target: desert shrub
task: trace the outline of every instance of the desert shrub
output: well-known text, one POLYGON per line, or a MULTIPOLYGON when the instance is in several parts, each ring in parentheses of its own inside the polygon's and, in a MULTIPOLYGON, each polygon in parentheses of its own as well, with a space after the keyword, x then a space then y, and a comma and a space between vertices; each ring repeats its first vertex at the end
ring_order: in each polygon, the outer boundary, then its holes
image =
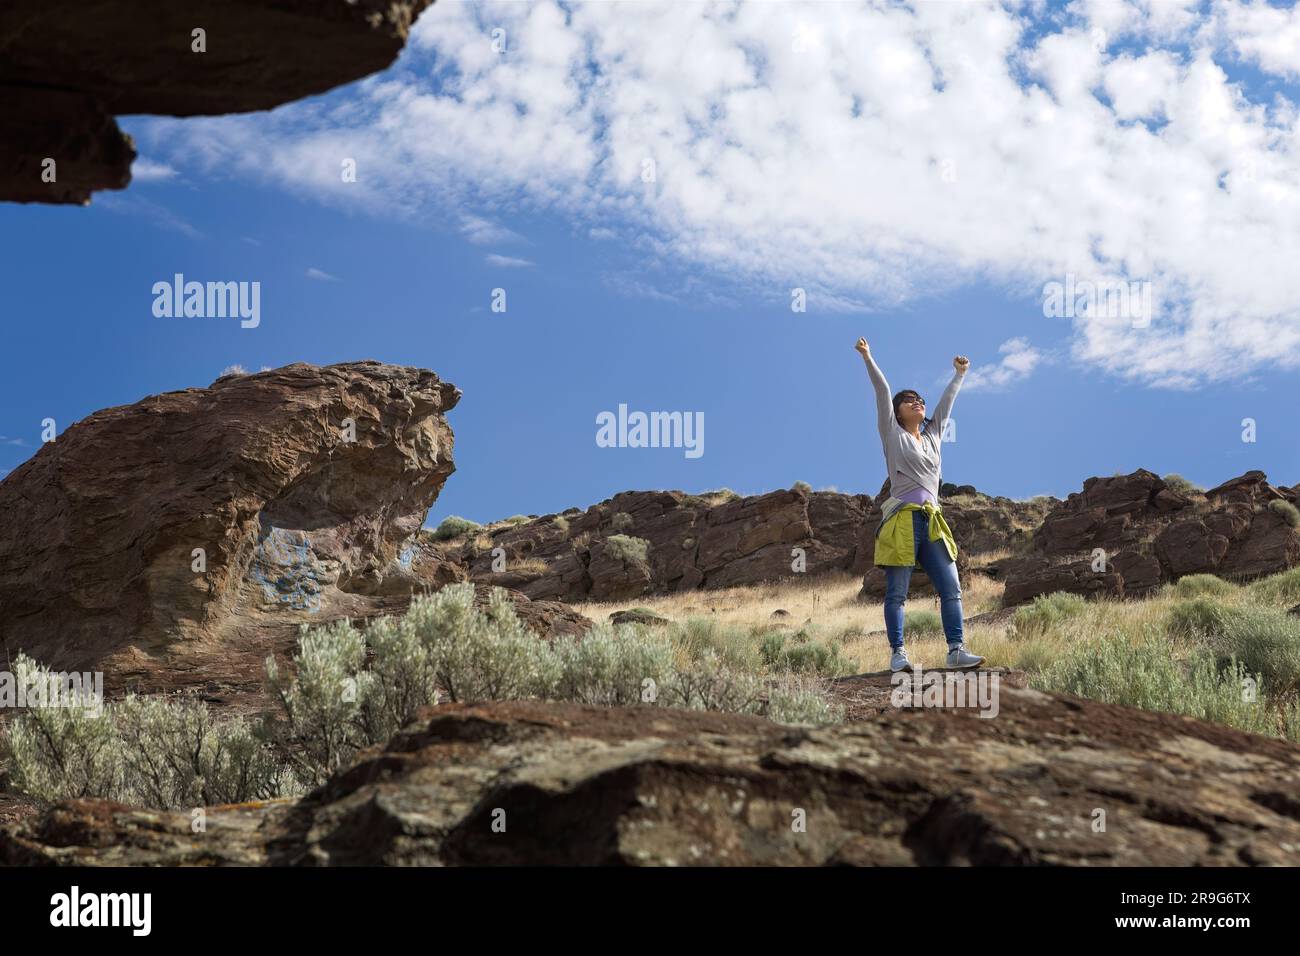
MULTIPOLYGON (((17 713, 0 741, 0 758, 7 764, 11 787, 46 802, 69 798, 94 796, 165 809, 174 809, 269 798, 287 791, 292 783, 276 754, 256 728, 241 718, 217 722, 205 703, 193 697, 148 698, 132 696, 97 709, 74 706, 32 706, 17 713)), ((20 654, 14 676, 48 677, 50 671, 20 654)))
POLYGON ((569 532, 570 526, 569 519, 561 515, 557 515, 552 519, 552 523, 561 533, 566 534, 569 532))
POLYGON ((827 696, 821 688, 818 682, 794 676, 783 676, 769 686, 766 713, 768 719, 785 724, 810 725, 822 725, 839 722, 844 719, 844 707, 827 696))
POLYGON ((385 740, 413 718, 418 708, 438 702, 438 677, 437 660, 415 627, 416 619, 407 615, 400 618, 383 617, 371 622, 365 630, 365 641, 371 653, 370 674, 372 678, 362 686, 366 692, 357 715, 364 739, 373 742, 385 740))
POLYGON ((1015 668, 1033 674, 1047 669, 1059 657, 1059 645, 1049 637, 1037 637, 1018 642, 1015 648, 1015 668))
POLYGON ((759 656, 763 664, 773 668, 784 658, 786 638, 786 634, 781 631, 774 630, 762 633, 759 646, 759 656))
POLYGON ((812 493, 812 486, 807 482, 800 480, 796 480, 792 486, 792 490, 801 491, 806 494, 812 493))
POLYGON ((611 519, 611 526, 617 531, 622 531, 632 526, 634 521, 631 515, 625 512, 616 512, 611 519))
POLYGON ((1011 621, 1010 636, 1018 640, 1047 634, 1067 621, 1084 613, 1087 606, 1086 599, 1080 595, 1066 592, 1054 592, 1050 594, 1037 596, 1030 604, 1018 607, 1011 621))
POLYGON ((1246 589, 1252 598, 1262 603, 1293 605, 1300 600, 1300 566, 1250 582, 1246 589))
POLYGON ((1221 597, 1231 594, 1237 590, 1237 586, 1212 574, 1195 574, 1182 577, 1171 586, 1172 593, 1180 598, 1211 597, 1221 597))
POLYGON ((1278 608, 1242 605, 1224 619, 1222 626, 1204 632, 1202 645, 1214 655, 1221 665, 1235 658, 1253 675, 1262 676, 1276 693, 1288 693, 1300 686, 1300 619, 1278 608))
POLYGON ((706 617, 697 617, 681 622, 675 622, 666 629, 666 637, 689 661, 697 661, 711 654, 717 655, 726 666, 751 671, 756 670, 765 662, 762 657, 762 641, 756 646, 752 634, 743 627, 706 617))
POLYGON ((1278 499, 1269 502, 1268 507, 1283 518, 1290 527, 1295 528, 1300 528, 1300 512, 1295 505, 1288 501, 1278 499))
POLYGON ((602 622, 582 637, 566 637, 555 640, 554 652, 559 664, 559 673, 554 695, 559 699, 604 706, 625 706, 641 702, 646 688, 660 684, 673 668, 672 648, 667 642, 645 636, 628 626, 615 627, 602 622))
POLYGON ((526 523, 531 520, 528 516, 520 514, 503 519, 502 523, 508 525, 513 526, 526 523))
POLYGON ((1177 493, 1185 496, 1189 496, 1194 494, 1203 493, 1204 490, 1187 479, 1177 474, 1173 473, 1163 476, 1162 480, 1169 489, 1177 493))
MULTIPOLYGON (((523 628, 504 589, 493 589, 487 608, 476 607, 474 585, 462 582, 413 600, 405 616, 374 620, 362 632, 345 620, 300 630, 293 666, 284 672, 268 657, 265 678, 279 709, 258 724, 215 718, 201 700, 133 697, 105 707, 102 717, 80 708, 40 708, 18 713, 0 739, 0 752, 13 787, 44 800, 96 795, 159 807, 188 807, 288 795, 319 784, 355 759, 358 749, 384 741, 444 692, 453 700, 547 698, 610 706, 655 702, 661 705, 760 714, 793 723, 822 723, 841 718, 842 712, 807 675, 834 673, 840 666, 838 645, 825 646, 803 635, 779 654, 783 672, 772 681, 760 675, 759 650, 745 630, 700 619, 651 632, 632 626, 597 625, 588 635, 545 642, 523 628)), ((17 666, 20 675, 39 667, 21 654, 17 666)))
MULTIPOLYGON (((73 706, 30 707, 18 712, 10 722, 0 745, 0 755, 7 766, 11 786, 40 800, 51 801, 68 797, 102 796, 112 799, 122 796, 122 776, 119 746, 112 722, 91 708, 73 706)), ((48 671, 23 653, 19 653, 12 668, 15 683, 20 684, 47 679, 48 671)))
POLYGON ((486 611, 473 607, 474 586, 470 583, 449 585, 433 595, 414 601, 404 619, 432 656, 437 683, 452 701, 506 699, 547 695, 556 676, 548 645, 527 630, 517 617, 505 590, 493 588, 486 611))
POLYGON ((254 727, 242 718, 219 721, 202 701, 188 695, 175 699, 131 695, 111 708, 110 715, 117 734, 123 779, 123 799, 130 803, 159 808, 187 808, 273 798, 286 789, 284 765, 254 727))
POLYGON ((838 642, 822 643, 818 641, 787 648, 782 662, 785 668, 795 673, 802 674, 806 673, 824 676, 839 676, 854 671, 854 665, 842 655, 842 648, 838 642))
POLYGON ((373 672, 364 672, 365 644, 362 634, 346 619, 315 628, 302 627, 292 675, 282 675, 273 657, 266 658, 266 680, 280 707, 280 715, 271 722, 271 732, 281 753, 288 758, 299 781, 311 787, 321 783, 352 758, 357 750, 373 742, 365 731, 362 704, 377 677, 373 672))
POLYGON ((1212 655, 1198 652, 1182 662, 1173 658, 1165 641, 1149 633, 1135 640, 1123 634, 1114 634, 1072 645, 1062 659, 1030 679, 1034 687, 1084 696, 1096 700, 1150 710, 1185 714, 1259 733, 1278 734, 1277 716, 1269 707, 1262 691, 1256 701, 1248 701, 1243 693, 1243 682, 1249 676, 1242 664, 1233 661, 1227 669, 1220 667, 1212 655))
POLYGON ((740 496, 730 488, 720 488, 714 492, 704 492, 700 494, 683 494, 679 507, 717 507, 731 501, 736 501, 740 496))
POLYGON ((605 550, 615 558, 624 562, 632 562, 647 563, 649 542, 644 539, 620 534, 612 534, 605 539, 605 550))
POLYGON ((461 537, 482 529, 482 524, 457 516, 448 516, 438 526, 431 535, 435 541, 443 541, 461 537))
POLYGON ((775 631, 764 634, 758 651, 762 662, 772 670, 796 674, 807 674, 830 677, 851 673, 855 669, 852 661, 843 656, 841 644, 837 641, 822 642, 808 639, 802 631, 789 638, 782 632, 775 631))
POLYGON ((668 674, 660 689, 660 704, 687 709, 724 711, 739 713, 760 713, 766 706, 766 685, 758 675, 727 666, 718 653, 709 651, 684 666, 676 668, 668 674))
POLYGON ((905 613, 904 618, 904 633, 910 636, 920 637, 928 635, 943 634, 942 616, 937 612, 932 610, 919 610, 905 613))
POLYGON ((1166 632, 1174 637, 1199 639, 1208 634, 1222 630, 1233 611, 1229 606, 1207 597, 1198 597, 1175 604, 1170 611, 1167 619, 1166 632))

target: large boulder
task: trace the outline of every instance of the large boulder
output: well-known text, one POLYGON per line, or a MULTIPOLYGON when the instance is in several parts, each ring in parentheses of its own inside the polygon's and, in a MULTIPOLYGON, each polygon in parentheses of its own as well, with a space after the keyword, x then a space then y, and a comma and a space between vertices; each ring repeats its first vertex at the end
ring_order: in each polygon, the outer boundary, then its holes
POLYGON ((429 508, 453 470, 453 434, 443 415, 457 404, 461 392, 430 371, 365 361, 324 367, 300 364, 254 374, 223 376, 209 387, 170 392, 95 413, 67 428, 0 483, 0 638, 11 656, 21 649, 55 669, 138 670, 148 659, 185 649, 213 649, 261 625, 294 625, 345 615, 361 616, 385 603, 408 601, 412 592, 464 578, 457 565, 416 537, 429 508))
POLYGON ((1300 563, 1300 534, 1270 502, 1291 502, 1295 492, 1272 487, 1261 470, 1249 471, 1201 494, 1177 492, 1152 472, 1141 469, 1131 474, 1087 479, 1082 492, 1072 494, 1049 513, 1033 536, 1032 548, 993 563, 990 572, 1006 581, 1003 605, 1012 606, 1055 591, 1134 598, 1147 595, 1164 583, 1189 574, 1212 573, 1239 581, 1285 570, 1300 563))
POLYGON ((0 115, 0 201, 86 203, 93 190, 126 187, 135 150, 112 117, 125 114, 214 115, 267 109, 347 83, 388 67, 403 47, 413 21, 433 0, 188 0, 81 0, 72 8, 39 0, 8 0, 0 9, 0 96, 6 104, 0 115), (46 158, 55 160, 55 180, 42 176, 46 158), (196 51, 195 29, 203 30, 203 51, 196 51))
POLYGON ((818 729, 786 727, 751 716, 650 707, 606 708, 526 701, 444 705, 426 710, 382 748, 375 748, 300 801, 210 808, 204 833, 193 832, 191 812, 144 811, 96 800, 74 800, 0 829, 0 865, 942 865, 1237 866, 1300 865, 1300 750, 1286 742, 1188 718, 1002 685, 995 719, 983 719, 978 709, 881 709, 869 719, 818 729))

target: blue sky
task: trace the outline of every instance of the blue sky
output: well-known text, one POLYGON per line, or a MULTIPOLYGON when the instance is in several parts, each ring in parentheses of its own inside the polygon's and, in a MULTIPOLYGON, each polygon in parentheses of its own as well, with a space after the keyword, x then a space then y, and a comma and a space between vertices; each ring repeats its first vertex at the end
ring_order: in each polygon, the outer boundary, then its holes
MULTIPOLYGON (((852 172, 880 168, 881 139, 847 140, 827 120, 815 135, 844 146, 827 170, 846 170, 843 188, 823 211, 794 164, 752 194, 754 176, 712 151, 688 179, 682 156, 703 154, 697 117, 648 198, 616 141, 621 89, 636 92, 643 77, 602 70, 607 92, 592 94, 590 75, 554 117, 540 98, 515 113, 546 125, 532 150, 524 126, 492 138, 476 132, 500 119, 425 68, 453 57, 481 91, 501 65, 476 66, 473 35, 495 22, 447 10, 426 13, 407 54, 390 74, 267 115, 211 120, 125 119, 141 150, 137 180, 125 193, 101 193, 90 208, 0 206, 8 363, 0 388, 0 470, 10 470, 37 450, 42 418, 54 417, 60 429, 95 410, 171 389, 206 385, 233 363, 249 368, 370 358, 431 368, 465 392, 452 414, 457 466, 429 520, 455 513, 480 520, 582 507, 626 489, 731 489, 750 495, 803 482, 874 495, 884 477, 869 385, 852 342, 864 334, 895 390, 910 386, 935 401, 959 352, 972 358, 972 384, 956 401, 957 440, 944 448, 944 479, 1013 497, 1074 492, 1086 477, 1143 467, 1210 485, 1257 467, 1281 485, 1300 482, 1294 340, 1300 291, 1267 257, 1294 252, 1295 117, 1251 114, 1251 89, 1273 103, 1294 89, 1294 76, 1242 26, 1223 52, 1203 52, 1201 63, 1225 60, 1220 89, 1237 85, 1240 128, 1263 133, 1249 183, 1290 180, 1290 192, 1273 194, 1274 222, 1235 192, 1186 222, 1147 210, 1155 239, 1131 248, 1128 228, 1158 196, 1116 172, 1088 208, 1091 261, 1078 260, 1071 196, 1092 189, 1084 172, 1040 222, 1025 218, 1042 183, 1059 179, 1059 142, 1012 154, 996 183, 979 155, 958 153, 962 192, 938 201, 906 180, 866 185, 852 172), (1155 280, 1170 291, 1169 308, 1142 331, 1043 315, 1042 286, 1065 272, 1155 280), (262 324, 245 330, 233 319, 153 317, 151 286, 179 272, 191 279, 261 281, 262 324), (680 448, 598 448, 595 415, 619 407, 704 413, 704 456, 689 459, 680 448), (356 152, 364 188, 342 193, 321 171, 356 152), (853 203, 867 189, 882 190, 862 215, 873 217, 857 258, 853 203), (791 312, 790 288, 809 289, 807 313, 791 312), (443 133, 465 162, 437 162, 443 133), (507 289, 507 313, 489 311, 492 288, 507 289), (731 199, 725 211, 698 188, 700 181, 731 199), (411 109, 396 141, 389 110, 411 109), (538 153, 568 136, 573 142, 554 160, 538 153), (1257 442, 1240 440, 1244 417, 1258 422, 1257 442)), ((1138 4, 1124 27, 1107 12, 1106 29, 1128 38, 1099 60, 1113 102, 1071 108, 1071 79, 1037 65, 1056 111, 1121 130, 1128 114, 1158 117, 1163 180, 1205 189, 1204 146, 1188 136, 1187 92, 1213 99, 1195 52, 1213 13, 1193 4, 1186 25, 1161 26, 1138 4), (1132 50, 1169 53, 1170 58, 1134 63, 1132 50), (1152 69, 1166 92, 1151 100, 1152 69)), ((614 44, 609 25, 570 5, 548 19, 517 3, 505 9, 513 38, 563 31, 614 44)), ((546 88, 547 62, 518 59, 492 95, 505 102, 546 88)), ((943 67, 947 28, 924 13, 931 58, 943 67)), ((1090 20, 1078 13, 1056 27, 1061 44, 1087 37, 1090 20)), ((769 165, 807 157, 795 138, 758 159, 769 165)), ((1131 140, 1117 139, 1103 160, 1132 169, 1131 140)), ((1019 51, 1031 62, 1043 52, 1041 23, 1019 51)), ((719 131, 719 143, 743 140, 745 126, 719 131)), ((945 89, 940 97, 960 93, 961 73, 950 72, 945 89)), ((900 129, 940 136, 912 116, 900 129)), ((723 98, 734 121, 749 106, 723 98)), ((1043 111, 1022 83, 1027 110, 1043 111)))

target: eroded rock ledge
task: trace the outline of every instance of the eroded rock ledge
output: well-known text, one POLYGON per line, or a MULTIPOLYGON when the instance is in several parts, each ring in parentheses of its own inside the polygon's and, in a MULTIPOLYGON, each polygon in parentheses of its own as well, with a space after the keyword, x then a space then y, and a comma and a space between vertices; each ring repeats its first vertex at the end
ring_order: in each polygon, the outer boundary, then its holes
POLYGON ((363 77, 391 65, 405 43, 412 22, 433 0, 231 0, 80 0, 73 8, 38 0, 8 0, 0 10, 0 101, 0 200, 51 203, 86 203, 94 190, 126 187, 135 148, 112 117, 126 114, 213 115, 268 109, 363 77), (56 181, 42 180, 44 159, 55 159, 56 181), (204 30, 205 52, 193 51, 195 28, 204 30))
POLYGON ((971 711, 887 710, 873 719, 814 730, 783 727, 756 717, 652 708, 608 709, 556 703, 506 702, 432 707, 390 741, 299 802, 208 809, 206 833, 192 833, 190 813, 144 811, 93 800, 72 801, 0 831, 0 863, 11 865, 438 865, 575 864, 701 865, 1300 865, 1300 749, 1284 742, 1182 717, 1004 686, 995 719, 971 711), (505 813, 506 832, 493 832, 498 810, 505 813), (791 827, 798 810, 805 813, 806 831, 791 827), (1098 809, 1105 812, 1104 833, 1093 829, 1098 809))
POLYGON ((23 650, 55 669, 103 669, 117 676, 157 669, 179 681, 222 677, 240 640, 248 644, 252 674, 269 649, 259 634, 345 614, 363 616, 408 601, 412 592, 464 576, 415 543, 415 534, 453 468, 453 434, 443 415, 459 401, 460 391, 430 371, 367 361, 320 367, 300 363, 255 374, 223 376, 210 386, 154 395, 130 405, 101 410, 67 428, 0 483, 0 641, 10 655, 23 650), (213 659, 191 656, 206 648, 213 659))

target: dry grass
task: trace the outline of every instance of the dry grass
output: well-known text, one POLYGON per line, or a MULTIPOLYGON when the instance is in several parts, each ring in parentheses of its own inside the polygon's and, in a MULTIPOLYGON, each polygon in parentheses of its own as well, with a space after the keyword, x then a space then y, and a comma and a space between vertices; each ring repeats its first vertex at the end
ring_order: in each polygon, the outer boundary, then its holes
MULTIPOLYGON (((830 574, 763 585, 683 592, 659 597, 645 596, 624 602, 577 604, 574 609, 594 620, 605 620, 613 612, 642 606, 673 621, 705 616, 758 634, 781 622, 771 620, 772 612, 781 608, 791 615, 782 621, 796 628, 810 622, 825 636, 841 640, 845 655, 855 661, 862 672, 888 668, 890 650, 884 632, 883 602, 862 603, 857 600, 862 578, 848 574, 830 574)), ((963 590, 963 604, 967 617, 998 607, 1004 585, 980 574, 970 575, 963 590)), ((931 667, 941 663, 948 649, 942 635, 907 639, 911 657, 931 667)), ((939 610, 936 597, 915 597, 908 601, 906 611, 939 610)), ((973 643, 996 630, 978 625, 968 628, 968 642, 973 643)))
POLYGON ((545 574, 549 569, 547 562, 543 559, 539 558, 528 558, 509 562, 507 566, 507 570, 512 572, 545 574))
MULTIPOLYGON (((763 585, 678 593, 659 597, 644 596, 632 602, 578 604, 576 609, 595 620, 603 620, 613 611, 640 606, 675 621, 708 617, 750 634, 756 643, 764 632, 782 623, 795 628, 811 625, 821 636, 842 642, 844 655, 853 661, 860 672, 884 670, 888 667, 889 649, 884 630, 882 602, 858 603, 859 577, 847 574, 835 574, 763 585), (773 622, 771 614, 783 608, 790 616, 773 622)), ((1196 653, 1195 642, 1168 633, 1169 616, 1176 606, 1198 597, 1190 582, 1165 586, 1148 598, 1124 600, 1105 598, 1091 600, 1032 636, 1018 634, 1011 623, 966 625, 966 645, 988 659, 989 664, 1038 673, 1080 646, 1102 637, 1135 643, 1154 635, 1167 642, 1171 658, 1184 659, 1196 653)), ((1247 586, 1234 586, 1212 599, 1229 607, 1288 607, 1300 599, 1300 572, 1299 568, 1247 586)), ((998 608, 1004 585, 981 574, 970 574, 964 583, 963 602, 966 618, 998 608)), ((910 657, 924 666, 940 666, 947 650, 943 634, 905 635, 910 657)), ((907 602, 906 612, 940 610, 936 597, 914 597, 907 602)))

